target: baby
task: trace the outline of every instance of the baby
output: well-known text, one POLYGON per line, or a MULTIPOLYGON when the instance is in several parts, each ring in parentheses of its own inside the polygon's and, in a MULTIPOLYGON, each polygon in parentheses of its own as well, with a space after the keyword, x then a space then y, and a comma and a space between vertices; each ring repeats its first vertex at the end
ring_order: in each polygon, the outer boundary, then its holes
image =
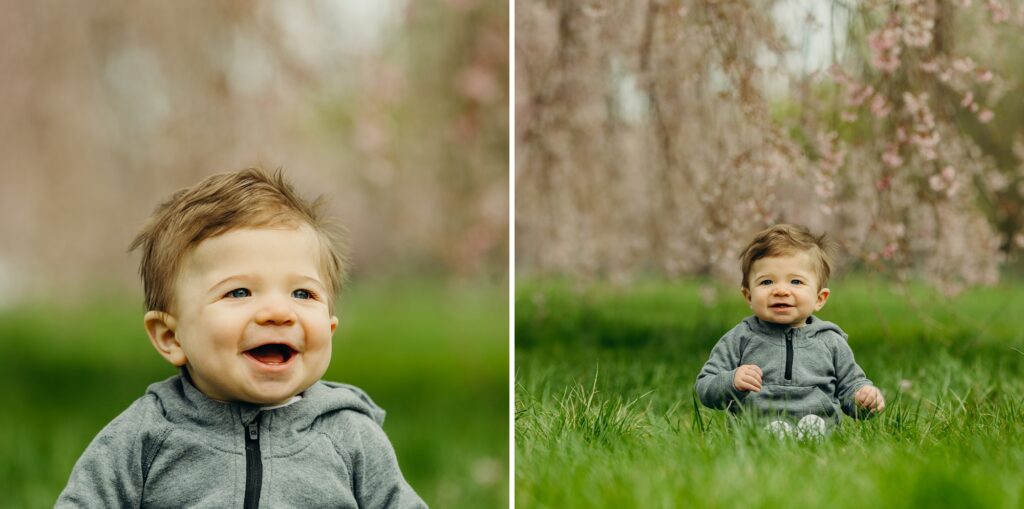
POLYGON ((180 370, 180 374, 155 384, 100 432, 76 463, 57 507, 426 507, 401 474, 393 449, 381 427, 385 413, 361 390, 349 385, 320 381, 330 362, 333 334, 338 323, 333 302, 341 286, 345 266, 337 236, 319 210, 320 201, 310 203, 299 197, 279 172, 271 176, 258 168, 216 175, 175 194, 159 206, 131 246, 142 251, 141 271, 146 298, 145 330, 158 353, 180 370))
POLYGON ((825 430, 825 421, 840 423, 840 410, 852 417, 862 418, 882 411, 885 406, 884 398, 856 363, 845 333, 836 325, 811 315, 824 306, 831 292, 826 286, 830 272, 832 245, 825 235, 814 236, 803 226, 779 224, 760 232, 742 254, 742 293, 755 315, 746 318, 719 340, 697 378, 696 390, 703 405, 736 413, 744 409, 777 419, 768 427, 775 432, 788 433, 796 422, 798 434, 818 434, 825 430))

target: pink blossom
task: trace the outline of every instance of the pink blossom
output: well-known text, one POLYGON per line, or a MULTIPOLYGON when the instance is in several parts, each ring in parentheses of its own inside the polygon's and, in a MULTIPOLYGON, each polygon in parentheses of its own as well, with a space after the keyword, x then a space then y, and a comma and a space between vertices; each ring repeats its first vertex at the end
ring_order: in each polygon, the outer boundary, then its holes
POLYGON ((829 72, 836 84, 841 85, 850 85, 851 81, 849 77, 842 69, 839 65, 832 65, 829 70, 829 72))
POLYGON ((877 181, 875 186, 877 191, 882 191, 890 188, 891 186, 892 176, 886 176, 881 179, 877 181))
POLYGON ((840 114, 840 119, 845 122, 850 123, 857 121, 858 116, 856 112, 848 110, 843 110, 840 114))
POLYGON ((896 32, 897 28, 893 27, 886 27, 886 28, 875 30, 868 35, 868 41, 871 48, 877 51, 886 51, 896 46, 899 40, 894 35, 896 32))
POLYGON ((935 73, 939 71, 939 66, 938 62, 934 59, 926 61, 922 61, 919 65, 919 67, 923 72, 930 73, 935 73))
POLYGON ((890 243, 885 246, 881 255, 883 259, 887 260, 892 259, 895 255, 898 249, 897 243, 890 243))
POLYGON ((960 181, 954 181, 950 183, 950 184, 946 192, 947 197, 951 197, 956 194, 960 186, 960 181))
POLYGON ((899 43, 901 36, 901 30, 899 26, 899 17, 893 13, 890 17, 886 27, 872 32, 868 35, 868 42, 872 52, 872 66, 882 72, 892 74, 900 65, 900 59, 901 47, 899 43))
POLYGON ((986 3, 986 8, 990 10, 992 22, 998 24, 1007 21, 1010 17, 1010 11, 1008 7, 998 0, 988 0, 986 3))
POLYGON ((866 100, 874 94, 874 88, 869 85, 863 85, 856 83, 851 83, 848 88, 846 97, 847 105, 853 107, 860 106, 866 100))
POLYGON ((978 80, 983 83, 991 81, 993 77, 993 73, 987 69, 978 69, 978 80))
POLYGON ((929 185, 932 190, 936 192, 945 194, 948 198, 955 195, 959 188, 960 184, 956 178, 956 171, 952 166, 948 165, 942 169, 940 173, 931 175, 928 180, 929 185))
POLYGON ((988 109, 986 109, 981 111, 978 115, 978 120, 982 123, 987 123, 991 121, 994 117, 994 112, 988 109))
POLYGON ((952 62, 952 68, 958 72, 963 73, 967 73, 971 72, 975 70, 976 66, 975 62, 969 57, 964 57, 966 58, 957 59, 952 62))
POLYGON ((892 107, 884 97, 880 95, 875 95, 871 103, 870 108, 871 113, 878 118, 884 118, 892 111, 892 107))
POLYGON ((937 146, 941 140, 940 135, 934 131, 929 132, 915 133, 911 138, 914 143, 922 147, 933 148, 937 146))
POLYGON ((914 95, 909 92, 903 92, 902 96, 906 109, 912 114, 916 112, 920 107, 918 99, 914 95))
POLYGON ((924 92, 916 96, 909 92, 904 92, 902 95, 905 105, 909 113, 914 114, 926 108, 926 104, 928 97, 928 93, 924 92))
POLYGON ((904 21, 902 26, 903 30, 903 40, 908 46, 922 48, 927 47, 931 42, 933 38, 933 31, 935 24, 935 3, 931 0, 925 0, 921 1, 903 1, 907 8, 904 21))
POLYGON ((836 170, 843 165, 846 154, 844 149, 837 143, 838 137, 838 133, 834 132, 823 133, 818 136, 817 143, 821 156, 821 160, 820 165, 824 174, 834 175, 836 170))
POLYGON ((973 103, 973 92, 971 91, 967 91, 963 99, 960 103, 962 107, 968 107, 972 105, 973 103))
POLYGON ((938 156, 937 152, 934 148, 926 146, 919 147, 919 151, 924 159, 930 161, 935 160, 938 156))
POLYGON ((896 168, 902 166, 904 161, 903 160, 899 153, 899 147, 895 144, 890 144, 886 151, 882 154, 881 158, 884 164, 891 168, 896 168))

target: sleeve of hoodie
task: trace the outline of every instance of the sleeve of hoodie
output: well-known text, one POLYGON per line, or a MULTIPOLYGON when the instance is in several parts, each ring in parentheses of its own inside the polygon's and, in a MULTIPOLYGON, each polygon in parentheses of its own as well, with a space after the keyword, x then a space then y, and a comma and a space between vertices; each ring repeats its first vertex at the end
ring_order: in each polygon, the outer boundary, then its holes
POLYGON ((67 484, 54 505, 58 508, 89 507, 139 507, 144 479, 144 469, 149 460, 146 451, 153 442, 146 437, 155 438, 166 435, 162 433, 153 434, 146 432, 148 417, 155 405, 147 398, 140 398, 99 432, 76 462, 67 484))
POLYGON ((353 449, 351 455, 353 477, 352 482, 355 498, 361 508, 425 509, 427 506, 406 481, 401 473, 394 450, 380 425, 370 417, 362 413, 348 412, 348 428, 358 443, 352 445, 353 449))
POLYGON ((863 370, 855 361, 853 353, 848 344, 847 337, 843 332, 835 342, 834 361, 837 382, 836 387, 836 397, 840 402, 843 412, 854 418, 869 418, 875 414, 857 410, 854 396, 857 390, 873 383, 866 376, 863 370))
POLYGON ((724 335, 715 345, 708 360, 703 367, 698 375, 695 388, 700 400, 704 405, 712 408, 721 409, 727 408, 732 401, 742 401, 748 393, 734 388, 733 379, 740 362, 744 345, 741 324, 724 335))

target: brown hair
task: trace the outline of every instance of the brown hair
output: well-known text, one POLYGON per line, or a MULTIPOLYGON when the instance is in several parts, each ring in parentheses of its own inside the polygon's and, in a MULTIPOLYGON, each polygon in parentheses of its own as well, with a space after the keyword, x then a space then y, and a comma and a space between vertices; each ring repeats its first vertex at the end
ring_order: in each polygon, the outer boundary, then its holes
POLYGON ((776 256, 790 255, 800 252, 807 252, 811 257, 815 273, 818 280, 819 288, 825 287, 831 272, 832 254, 835 250, 835 243, 824 233, 818 236, 813 235, 806 227, 800 225, 786 224, 777 224, 759 232, 743 252, 740 257, 742 269, 742 288, 749 288, 749 278, 753 263, 759 259, 776 256))
POLYGON ((240 171, 213 175, 188 188, 180 190, 158 206, 130 246, 129 251, 140 249, 142 254, 139 271, 144 285, 145 303, 148 310, 171 311, 174 284, 184 255, 204 240, 241 228, 309 225, 320 239, 320 260, 322 276, 329 293, 327 301, 332 314, 334 297, 340 292, 347 266, 340 229, 322 215, 323 197, 309 203, 298 195, 279 169, 271 175, 260 168, 248 168, 240 171))

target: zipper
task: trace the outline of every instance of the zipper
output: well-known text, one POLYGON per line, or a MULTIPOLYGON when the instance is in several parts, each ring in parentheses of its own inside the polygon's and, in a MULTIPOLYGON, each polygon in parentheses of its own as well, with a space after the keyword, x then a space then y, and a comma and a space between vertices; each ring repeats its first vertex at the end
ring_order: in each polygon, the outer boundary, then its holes
POLYGON ((259 414, 246 426, 245 433, 246 467, 246 483, 244 504, 243 508, 258 508, 262 482, 262 463, 259 436, 259 414))
POLYGON ((786 381, 791 381, 792 377, 793 349, 793 330, 791 329, 786 332, 786 360, 784 377, 786 381))

